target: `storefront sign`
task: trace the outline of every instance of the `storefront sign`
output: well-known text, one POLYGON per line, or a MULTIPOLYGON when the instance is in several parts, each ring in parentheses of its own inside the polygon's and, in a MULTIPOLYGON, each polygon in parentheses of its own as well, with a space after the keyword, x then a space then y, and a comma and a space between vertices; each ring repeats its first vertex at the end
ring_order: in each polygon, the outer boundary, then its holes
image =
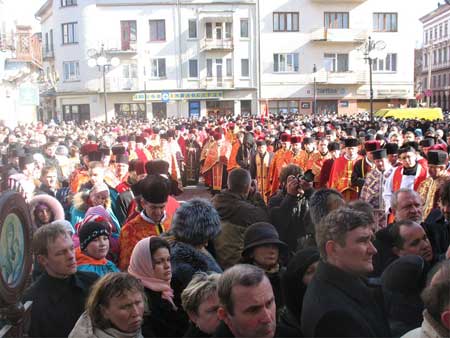
POLYGON ((345 95, 347 92, 348 91, 344 88, 318 88, 317 91, 317 95, 327 96, 345 95))
MULTIPOLYGON (((163 101, 163 99, 169 101, 189 100, 194 99, 198 100, 207 99, 219 99, 223 98, 223 92, 219 91, 213 92, 174 92, 152 93, 147 93, 146 95, 148 101, 163 101)), ((132 101, 144 101, 145 99, 144 93, 138 93, 133 96, 132 101)))

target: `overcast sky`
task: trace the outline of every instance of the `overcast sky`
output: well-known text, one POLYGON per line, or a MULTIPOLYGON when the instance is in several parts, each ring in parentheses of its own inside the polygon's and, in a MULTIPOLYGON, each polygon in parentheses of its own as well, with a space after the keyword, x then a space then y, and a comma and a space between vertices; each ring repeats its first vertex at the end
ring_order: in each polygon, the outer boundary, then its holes
MULTIPOLYGON (((34 15, 39 8, 45 3, 45 0, 2 0, 8 5, 9 9, 7 14, 9 18, 16 18, 20 24, 30 24, 34 27, 35 31, 40 31, 39 24, 36 19, 35 21, 34 15)), ((408 0, 408 8, 416 13, 417 13, 417 18, 421 17, 437 7, 438 0, 408 0)), ((422 35, 421 30, 422 24, 418 21, 417 41, 421 41, 422 35)), ((273 0, 260 0, 263 1, 275 1, 273 0)), ((7 13, 2 13, 1 17, 7 13)), ((441 0, 439 1, 442 3, 445 1, 441 0)), ((398 0, 391 0, 396 1, 398 0)))

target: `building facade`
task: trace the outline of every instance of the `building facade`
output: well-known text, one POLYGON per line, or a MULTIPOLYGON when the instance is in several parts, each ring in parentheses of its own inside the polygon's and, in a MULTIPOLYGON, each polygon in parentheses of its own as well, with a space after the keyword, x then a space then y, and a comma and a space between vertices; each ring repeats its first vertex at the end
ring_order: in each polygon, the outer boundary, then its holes
POLYGON ((369 35, 381 50, 379 59, 372 56, 374 109, 406 104, 408 99, 414 99, 414 56, 415 38, 409 33, 416 20, 407 8, 408 0, 288 0, 280 2, 268 0, 238 0, 220 1, 170 0, 160 1, 138 0, 131 2, 120 0, 48 0, 36 14, 42 25, 44 67, 50 87, 45 96, 45 109, 50 115, 67 120, 101 119, 106 116, 153 117, 187 117, 192 116, 285 113, 311 114, 316 100, 316 112, 334 112, 346 114, 369 110, 369 67, 365 52, 369 35), (108 67, 88 67, 89 59, 96 58, 101 53, 103 62, 118 58, 121 64, 108 67))
POLYGON ((47 92, 47 107, 54 110, 50 113, 59 119, 81 121, 89 119, 102 119, 108 116, 141 118, 146 117, 178 117, 218 115, 255 114, 257 110, 257 81, 256 6, 254 0, 243 0, 222 2, 174 0, 158 1, 138 0, 131 2, 119 0, 48 0, 36 14, 42 24, 44 67, 48 79, 55 85, 47 92), (103 82, 103 67, 89 67, 90 59, 96 58, 101 54, 107 62, 115 58, 114 66, 106 67, 103 82))
POLYGON ((423 24, 422 70, 421 77, 417 86, 420 90, 419 93, 431 105, 441 107, 445 110, 450 110, 450 97, 449 93, 450 85, 450 37, 449 33, 450 17, 450 6, 446 5, 441 5, 433 11, 424 16, 420 19, 423 24))
POLYGON ((369 36, 385 54, 379 58, 373 58, 373 68, 374 110, 387 107, 406 104, 408 99, 414 99, 414 55, 415 39, 410 33, 415 21, 413 14, 408 12, 408 0, 292 0, 283 2, 271 1, 260 1, 261 51, 261 111, 273 113, 299 112, 303 114, 313 113, 314 92, 316 97, 316 113, 334 112, 346 114, 369 110, 369 66, 365 57, 365 49, 369 36))

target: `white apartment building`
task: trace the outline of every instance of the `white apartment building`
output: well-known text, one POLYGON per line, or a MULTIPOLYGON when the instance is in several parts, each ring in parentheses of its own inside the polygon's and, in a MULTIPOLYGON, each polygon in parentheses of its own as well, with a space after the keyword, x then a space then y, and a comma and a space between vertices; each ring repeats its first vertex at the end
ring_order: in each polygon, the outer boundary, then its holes
POLYGON ((115 0, 48 0, 36 13, 42 24, 44 68, 50 82, 54 83, 54 88, 46 93, 46 106, 51 115, 61 120, 105 119, 104 94, 106 90, 106 113, 109 119, 113 116, 140 117, 175 117, 204 116, 208 114, 255 114, 257 110, 257 45, 256 41, 257 17, 255 0, 200 1, 190 0, 170 0, 160 1, 138 0, 131 1, 115 0), (118 66, 107 67, 105 74, 105 87, 103 87, 103 74, 98 67, 88 67, 88 60, 97 56, 102 49, 107 61, 117 58, 121 61, 118 66))
POLYGON ((369 66, 364 57, 364 46, 369 36, 375 41, 385 41, 385 58, 373 60, 374 111, 392 105, 396 106, 407 103, 408 99, 414 99, 414 56, 415 38, 414 34, 416 18, 408 9, 409 0, 291 0, 275 1, 265 0, 260 2, 261 51, 260 56, 261 73, 260 92, 261 111, 275 113, 299 112, 303 114, 311 114, 313 110, 314 82, 316 82, 317 112, 336 112, 346 114, 369 110, 369 66), (312 71, 316 64, 316 72, 312 71))
POLYGON ((422 71, 419 82, 417 85, 422 97, 429 96, 428 100, 431 105, 435 105, 441 107, 446 110, 450 109, 450 97, 449 93, 450 85, 450 37, 449 33, 450 17, 450 6, 446 5, 441 5, 420 19, 423 24, 423 31, 422 66, 422 71))

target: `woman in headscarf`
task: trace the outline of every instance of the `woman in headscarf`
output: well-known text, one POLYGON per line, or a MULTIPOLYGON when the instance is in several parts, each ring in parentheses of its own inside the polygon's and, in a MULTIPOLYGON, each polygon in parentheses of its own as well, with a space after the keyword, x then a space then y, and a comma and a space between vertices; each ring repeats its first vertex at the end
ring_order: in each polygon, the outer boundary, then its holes
POLYGON ((148 300, 148 310, 144 320, 144 324, 142 330, 144 336, 169 337, 182 337, 187 328, 188 324, 188 320, 187 316, 180 305, 176 305, 174 299, 174 294, 171 284, 172 274, 170 256, 170 244, 160 237, 152 236, 143 239, 137 243, 133 250, 128 269, 128 273, 141 280, 148 300))

